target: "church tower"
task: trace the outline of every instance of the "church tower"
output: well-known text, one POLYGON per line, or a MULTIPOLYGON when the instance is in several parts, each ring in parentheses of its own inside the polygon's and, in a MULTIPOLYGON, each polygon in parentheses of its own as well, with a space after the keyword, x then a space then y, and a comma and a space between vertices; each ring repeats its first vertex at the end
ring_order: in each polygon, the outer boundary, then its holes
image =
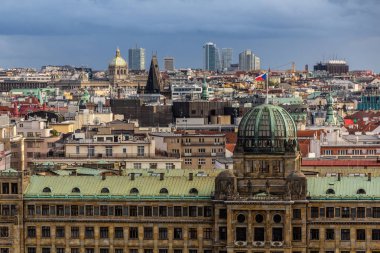
POLYGON ((115 85, 119 83, 120 82, 126 81, 128 74, 128 67, 126 62, 121 56, 119 48, 117 48, 115 57, 113 58, 109 64, 108 69, 108 75, 110 82, 111 85, 115 85))
POLYGON ((154 55, 153 55, 150 66, 147 83, 146 82, 145 92, 143 93, 150 94, 160 94, 163 88, 163 84, 159 70, 157 57, 154 55))

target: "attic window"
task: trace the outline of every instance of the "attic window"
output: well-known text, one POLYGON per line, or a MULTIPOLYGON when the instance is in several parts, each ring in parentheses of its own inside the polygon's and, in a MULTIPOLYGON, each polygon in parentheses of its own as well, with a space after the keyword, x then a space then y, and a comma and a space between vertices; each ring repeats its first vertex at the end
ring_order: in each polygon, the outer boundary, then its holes
POLYGON ((105 187, 106 188, 102 188, 101 191, 101 193, 104 193, 102 194, 106 193, 110 193, 109 189, 105 187))
POLYGON ((335 191, 332 189, 328 189, 326 192, 326 194, 335 194, 335 191))
POLYGON ((133 188, 130 190, 130 194, 139 194, 139 190, 137 188, 133 188))
POLYGON ((191 188, 189 192, 189 194, 194 195, 198 195, 198 190, 195 188, 191 188))
POLYGON ((357 194, 366 194, 366 191, 365 190, 361 188, 362 189, 358 189, 357 192, 357 194))
POLYGON ((46 187, 44 188, 43 188, 42 192, 45 193, 51 193, 51 188, 47 187, 46 187))
POLYGON ((80 189, 77 187, 76 187, 72 189, 72 193, 80 193, 80 189))
POLYGON ((162 188, 159 193, 162 194, 168 194, 168 190, 166 188, 162 188))

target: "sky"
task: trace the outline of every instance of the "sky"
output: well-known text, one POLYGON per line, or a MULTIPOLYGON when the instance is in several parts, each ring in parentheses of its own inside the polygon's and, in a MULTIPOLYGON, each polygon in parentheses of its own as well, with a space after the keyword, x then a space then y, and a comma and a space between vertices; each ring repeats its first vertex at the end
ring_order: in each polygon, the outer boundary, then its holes
POLYGON ((377 16, 380 11, 380 0, 16 0, 1 0, 0 9, 0 68, 27 67, 39 68, 44 65, 60 65, 87 66, 97 70, 105 70, 115 53, 115 49, 119 47, 124 58, 128 58, 128 49, 136 46, 145 48, 147 66, 153 53, 157 54, 162 69, 162 58, 166 56, 174 56, 176 68, 201 68, 203 64, 203 43, 212 42, 220 48, 233 48, 233 62, 238 63, 238 54, 246 49, 250 49, 261 58, 262 68, 281 69, 290 69, 291 62, 295 62, 297 69, 303 69, 306 63, 310 68, 317 62, 332 59, 345 59, 349 64, 351 69, 370 69, 380 73, 380 20, 377 16))

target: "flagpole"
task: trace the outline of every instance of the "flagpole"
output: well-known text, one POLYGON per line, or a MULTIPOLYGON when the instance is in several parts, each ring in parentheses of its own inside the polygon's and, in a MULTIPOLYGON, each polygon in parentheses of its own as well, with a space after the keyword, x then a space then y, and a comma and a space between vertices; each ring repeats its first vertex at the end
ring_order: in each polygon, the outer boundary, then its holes
POLYGON ((266 98, 265 103, 268 104, 269 104, 268 92, 269 88, 269 82, 268 84, 269 76, 269 72, 268 70, 266 77, 266 98))

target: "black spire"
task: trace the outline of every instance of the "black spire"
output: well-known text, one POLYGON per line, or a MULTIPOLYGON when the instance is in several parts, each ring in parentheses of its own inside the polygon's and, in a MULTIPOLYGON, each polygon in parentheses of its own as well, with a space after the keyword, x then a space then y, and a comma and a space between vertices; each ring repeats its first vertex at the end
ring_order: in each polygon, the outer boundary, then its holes
POLYGON ((162 88, 162 82, 158 66, 158 63, 156 55, 153 55, 152 58, 148 76, 147 85, 146 83, 145 93, 148 94, 159 94, 162 88))

